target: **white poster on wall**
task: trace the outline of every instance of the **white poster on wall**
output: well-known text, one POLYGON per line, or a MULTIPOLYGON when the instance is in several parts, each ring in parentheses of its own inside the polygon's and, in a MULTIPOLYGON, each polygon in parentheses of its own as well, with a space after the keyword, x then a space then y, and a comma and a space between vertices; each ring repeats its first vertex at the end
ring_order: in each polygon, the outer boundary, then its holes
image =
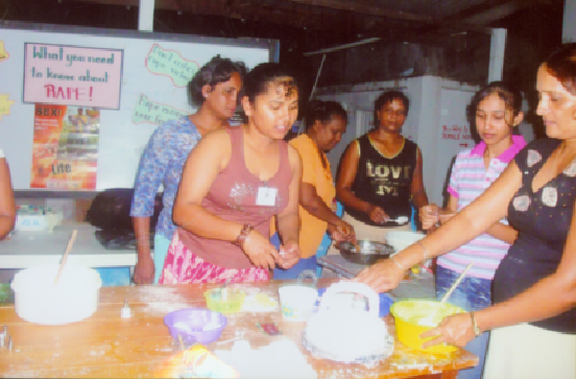
POLYGON ((444 198, 447 181, 449 178, 452 162, 455 156, 461 151, 475 146, 475 142, 472 137, 469 123, 466 113, 467 106, 469 105, 474 92, 468 91, 442 88, 441 93, 441 108, 440 125, 438 132, 436 144, 437 150, 436 173, 441 176, 443 185, 426 191, 433 192, 428 196, 436 202, 444 198))

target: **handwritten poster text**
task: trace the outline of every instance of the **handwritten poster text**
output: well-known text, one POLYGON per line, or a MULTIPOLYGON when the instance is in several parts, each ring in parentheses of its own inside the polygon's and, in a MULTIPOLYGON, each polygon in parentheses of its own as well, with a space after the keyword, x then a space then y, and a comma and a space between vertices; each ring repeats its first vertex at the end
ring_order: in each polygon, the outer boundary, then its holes
POLYGON ((157 44, 154 44, 151 49, 146 59, 146 66, 151 73, 162 75, 170 77, 176 87, 184 87, 187 85, 199 68, 198 63, 185 59, 175 50, 164 49, 157 44))
POLYGON ((110 109, 120 109, 120 89, 122 74, 123 50, 75 47, 43 44, 25 43, 24 102, 60 104, 65 105, 86 106, 110 109))
POLYGON ((149 123, 159 125, 163 124, 168 121, 183 117, 189 113, 170 106, 153 101, 143 94, 141 94, 134 108, 132 116, 132 123, 149 123))

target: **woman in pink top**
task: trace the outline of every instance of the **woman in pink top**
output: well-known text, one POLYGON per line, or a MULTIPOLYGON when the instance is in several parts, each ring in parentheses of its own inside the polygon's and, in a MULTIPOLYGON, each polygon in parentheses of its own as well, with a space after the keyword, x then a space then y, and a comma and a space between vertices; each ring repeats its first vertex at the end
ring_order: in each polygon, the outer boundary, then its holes
POLYGON ((217 130, 204 137, 192 151, 186 163, 173 211, 173 220, 179 227, 172 240, 165 263, 160 283, 207 283, 268 281, 269 271, 275 267, 289 268, 298 262, 300 255, 298 243, 299 235, 298 197, 301 174, 301 163, 298 153, 283 140, 296 119, 298 112, 298 88, 291 72, 278 63, 265 63, 257 66, 246 76, 241 104, 248 119, 247 123, 235 128, 217 130), (269 241, 271 217, 275 218, 283 244, 279 253, 269 241))

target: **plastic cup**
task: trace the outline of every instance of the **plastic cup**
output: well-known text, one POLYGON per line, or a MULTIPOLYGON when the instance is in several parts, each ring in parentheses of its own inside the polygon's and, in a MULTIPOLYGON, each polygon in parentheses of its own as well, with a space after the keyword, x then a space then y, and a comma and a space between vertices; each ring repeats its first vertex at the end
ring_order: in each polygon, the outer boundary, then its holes
POLYGON ((318 293, 315 288, 304 286, 284 286, 279 289, 279 295, 281 304, 283 319, 290 321, 305 321, 312 311, 317 301, 318 293))

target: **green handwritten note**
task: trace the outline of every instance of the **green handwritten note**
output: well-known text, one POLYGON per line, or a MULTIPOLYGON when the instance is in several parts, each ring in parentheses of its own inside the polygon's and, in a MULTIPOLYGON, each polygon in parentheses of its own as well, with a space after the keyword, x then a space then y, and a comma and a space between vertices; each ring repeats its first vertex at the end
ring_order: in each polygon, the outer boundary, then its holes
POLYGON ((134 108, 132 119, 132 123, 150 123, 160 125, 168 121, 173 120, 188 115, 189 112, 187 112, 171 107, 167 105, 152 101, 146 96, 144 94, 140 94, 139 98, 134 108))
POLYGON ((150 72, 161 75, 167 76, 171 78, 175 86, 180 87, 185 87, 199 69, 199 66, 197 62, 187 60, 174 50, 164 49, 157 44, 154 44, 146 58, 146 66, 150 72))

